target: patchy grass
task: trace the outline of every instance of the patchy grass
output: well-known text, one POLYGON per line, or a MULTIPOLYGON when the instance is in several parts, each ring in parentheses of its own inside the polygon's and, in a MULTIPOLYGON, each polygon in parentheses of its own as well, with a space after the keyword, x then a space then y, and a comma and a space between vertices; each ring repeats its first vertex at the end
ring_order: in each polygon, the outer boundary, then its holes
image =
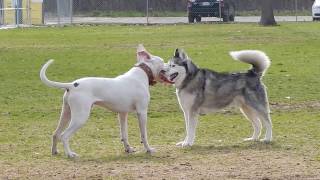
MULTIPOLYGON (((211 178, 232 179, 236 178, 257 179, 267 178, 274 179, 299 179, 320 177, 320 155, 319 151, 320 141, 319 101, 320 53, 318 46, 320 40, 319 23, 288 23, 273 27, 263 27, 253 24, 226 24, 159 26, 107 26, 17 29, 0 31, 0 168, 0 178, 35 178, 39 179, 86 178, 104 178, 127 179, 143 178, 150 179, 188 179, 211 178), (138 123, 134 114, 129 116, 129 137, 131 145, 135 146, 138 152, 130 155, 125 154, 119 139, 119 129, 115 113, 95 108, 88 122, 71 140, 71 147, 82 156, 78 159, 69 160, 62 153, 53 157, 50 153, 51 135, 56 126, 61 104, 62 91, 44 86, 39 79, 39 71, 43 63, 48 59, 54 58, 56 63, 48 69, 48 78, 59 81, 69 81, 85 76, 94 76, 113 77, 127 71, 135 62, 135 47, 142 42, 152 53, 168 59, 176 47, 183 47, 199 66, 221 71, 244 71, 250 66, 234 61, 228 56, 228 51, 244 49, 259 49, 265 51, 271 58, 272 64, 264 79, 270 98, 274 131, 274 142, 270 144, 254 143, 246 143, 241 140, 251 134, 251 126, 237 110, 233 110, 200 117, 196 142, 193 147, 184 149, 174 147, 176 143, 184 137, 184 121, 176 100, 173 87, 164 87, 160 85, 151 88, 151 99, 148 123, 148 131, 150 144, 157 148, 158 152, 152 155, 145 154, 139 139, 138 123)), ((57 148, 62 152, 62 144, 57 148)))

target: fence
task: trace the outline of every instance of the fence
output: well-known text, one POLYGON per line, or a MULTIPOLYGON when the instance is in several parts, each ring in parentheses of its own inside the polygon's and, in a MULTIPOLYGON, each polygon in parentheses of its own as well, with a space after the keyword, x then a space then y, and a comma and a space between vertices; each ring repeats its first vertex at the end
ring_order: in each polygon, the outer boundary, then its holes
POLYGON ((7 1, 9 0, 0 0, 0 25, 4 26, 5 25, 13 25, 18 26, 24 24, 29 24, 30 22, 30 13, 29 15, 30 2, 29 0, 25 1, 21 0, 7 1))
POLYGON ((29 26, 32 24, 43 24, 43 19, 42 15, 43 13, 42 4, 42 0, 0 0, 0 27, 9 26, 15 27, 24 26, 29 26))
MULTIPOLYGON (((195 0, 44 0, 42 5, 42 0, 0 0, 0 25, 12 24, 16 25, 27 24, 59 24, 82 23, 132 23, 136 24, 141 23, 145 24, 150 23, 186 23, 194 20, 199 21, 214 21, 233 20, 236 15, 236 21, 244 17, 248 17, 256 16, 256 19, 260 14, 260 0, 197 0, 199 9, 194 10, 199 13, 192 16, 186 12, 190 7, 190 3, 195 0), (210 10, 200 9, 207 3, 218 2, 220 10, 210 10), (41 7, 36 7, 34 2, 41 2, 41 7), (232 20, 232 7, 235 9, 232 20), (39 13, 35 13, 36 9, 41 9, 39 13), (32 20, 37 16, 41 20, 32 20), (216 17, 203 17, 208 15, 216 17), (228 12, 228 16, 226 16, 226 9, 228 12), (118 17, 131 17, 129 18, 120 18, 118 17), (212 11, 218 12, 215 15, 212 11), (7 5, 11 2, 11 6, 7 5), (200 10, 203 14, 199 14, 200 10), (231 7, 226 8, 227 5, 231 7)), ((274 12, 276 16, 295 16, 294 21, 305 21, 307 15, 310 20, 312 0, 274 0, 274 12)))
MULTIPOLYGON (((84 23, 160 23, 164 22, 163 17, 170 17, 165 20, 166 23, 171 23, 188 22, 187 8, 192 0, 113 0, 49 0, 44 1, 45 21, 46 24, 84 23), (117 17, 134 17, 129 19, 119 18, 117 17)), ((274 12, 276 16, 296 16, 293 20, 300 21, 304 21, 306 16, 311 16, 311 8, 313 1, 309 0, 274 0, 274 12)), ((260 16, 260 11, 259 0, 196 0, 201 3, 217 1, 218 3, 224 1, 224 5, 232 4, 235 10, 234 15, 238 17, 245 16, 260 16)), ((203 18, 202 21, 222 21, 224 16, 224 11, 220 10, 219 14, 211 15, 217 17, 203 18)), ((196 17, 192 17, 196 20, 200 20, 196 17)), ((205 12, 208 16, 209 12, 205 12)), ((200 7, 199 11, 202 11, 200 7)))

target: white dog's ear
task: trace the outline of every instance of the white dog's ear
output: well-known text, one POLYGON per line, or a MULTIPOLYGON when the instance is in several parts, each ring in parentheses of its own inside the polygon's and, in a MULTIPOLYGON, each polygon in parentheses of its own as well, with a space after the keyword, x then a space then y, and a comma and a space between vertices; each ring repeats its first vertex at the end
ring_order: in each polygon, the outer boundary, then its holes
POLYGON ((183 60, 185 60, 189 59, 187 54, 185 53, 183 49, 176 49, 174 53, 174 57, 179 58, 183 60))
POLYGON ((137 54, 136 52, 137 56, 137 61, 145 61, 150 60, 152 55, 146 50, 142 44, 139 44, 137 48, 137 54))

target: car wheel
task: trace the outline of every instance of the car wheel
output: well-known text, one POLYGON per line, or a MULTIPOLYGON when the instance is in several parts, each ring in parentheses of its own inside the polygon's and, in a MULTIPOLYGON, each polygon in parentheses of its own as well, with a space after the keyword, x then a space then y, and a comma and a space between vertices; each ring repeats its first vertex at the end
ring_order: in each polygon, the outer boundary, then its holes
POLYGON ((194 20, 195 18, 193 14, 188 14, 188 22, 190 23, 194 23, 194 20))
POLYGON ((201 16, 198 16, 194 19, 196 19, 196 22, 201 22, 201 16))
POLYGON ((229 18, 230 21, 234 22, 234 18, 236 18, 232 15, 230 15, 229 18))
POLYGON ((229 16, 226 12, 226 14, 224 13, 222 18, 223 20, 223 22, 228 22, 229 20, 229 16))

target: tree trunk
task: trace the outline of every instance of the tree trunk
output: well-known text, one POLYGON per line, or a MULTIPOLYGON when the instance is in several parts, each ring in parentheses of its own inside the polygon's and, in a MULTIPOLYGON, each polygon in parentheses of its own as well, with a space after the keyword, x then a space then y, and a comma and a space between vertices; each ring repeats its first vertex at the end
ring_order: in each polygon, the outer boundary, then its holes
POLYGON ((261 15, 260 24, 264 26, 270 26, 275 25, 277 24, 274 17, 273 11, 273 7, 272 2, 274 0, 260 0, 261 8, 261 15))

